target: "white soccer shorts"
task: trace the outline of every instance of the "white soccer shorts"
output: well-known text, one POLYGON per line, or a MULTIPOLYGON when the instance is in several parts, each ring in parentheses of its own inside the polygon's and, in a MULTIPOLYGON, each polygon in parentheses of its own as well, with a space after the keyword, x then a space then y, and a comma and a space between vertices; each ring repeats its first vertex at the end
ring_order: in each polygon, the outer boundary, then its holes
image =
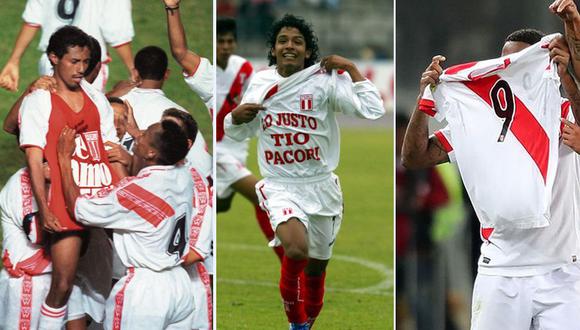
POLYGON ((224 199, 232 195, 234 191, 231 187, 231 185, 239 180, 252 174, 246 167, 244 163, 232 155, 225 153, 216 153, 216 177, 217 175, 216 190, 217 198, 224 199))

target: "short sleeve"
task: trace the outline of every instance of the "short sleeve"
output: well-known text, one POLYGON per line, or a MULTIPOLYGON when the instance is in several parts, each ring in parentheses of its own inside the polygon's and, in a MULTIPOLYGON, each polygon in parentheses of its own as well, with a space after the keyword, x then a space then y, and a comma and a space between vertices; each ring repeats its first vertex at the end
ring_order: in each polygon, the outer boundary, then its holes
POLYGON ((43 0, 28 0, 26 3, 25 9, 23 13, 22 18, 26 24, 33 26, 38 27, 42 26, 43 22, 43 10, 42 6, 43 0))
POLYGON ((192 75, 188 75, 184 72, 184 77, 185 81, 190 88, 192 90, 200 97, 207 107, 213 109, 213 104, 210 104, 213 102, 214 80, 214 69, 212 65, 207 58, 202 58, 196 70, 192 75))
POLYGON ((127 43, 131 42, 134 36, 134 28, 132 20, 131 7, 131 0, 104 0, 104 6, 102 12, 100 28, 104 39, 107 43, 113 47, 118 47, 127 43))
POLYGON ((434 137, 437 138, 447 153, 451 162, 456 164, 456 160, 452 143, 451 137, 450 130, 448 126, 447 126, 442 129, 434 132, 434 137))
POLYGON ((20 130, 19 142, 22 149, 29 147, 37 147, 44 149, 47 143, 46 136, 48 132, 51 107, 51 100, 49 92, 42 90, 38 90, 25 97, 22 103, 19 116, 20 130))

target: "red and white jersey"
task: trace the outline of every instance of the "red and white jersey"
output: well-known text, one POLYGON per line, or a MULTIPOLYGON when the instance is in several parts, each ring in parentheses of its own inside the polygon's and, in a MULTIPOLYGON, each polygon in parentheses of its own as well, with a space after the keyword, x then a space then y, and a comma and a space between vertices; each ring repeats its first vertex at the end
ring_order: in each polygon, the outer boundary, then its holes
POLYGON ((208 110, 212 113, 214 108, 214 84, 215 82, 214 77, 215 71, 213 66, 208 59, 202 57, 199 64, 194 73, 190 75, 184 74, 184 79, 186 83, 202 100, 205 104, 208 110))
MULTIPOLYGON (((151 125, 160 121, 165 110, 170 108, 174 108, 183 111, 188 111, 167 97, 161 89, 152 89, 134 88, 128 93, 120 98, 127 100, 132 107, 135 119, 139 128, 145 130, 151 125)), ((198 131, 195 141, 188 153, 187 157, 188 161, 206 176, 211 175, 213 162, 212 157, 207 150, 207 145, 202 134, 198 131)), ((122 139, 122 143, 129 151, 133 143, 133 138, 127 133, 122 139)))
POLYGON ((115 248, 120 259, 125 267, 142 267, 157 271, 172 268, 182 263, 182 259, 188 250, 192 217, 193 185, 189 169, 184 166, 150 166, 141 170, 137 176, 125 178, 112 188, 104 189, 93 195, 83 195, 76 200, 74 211, 76 220, 86 225, 113 229, 113 239, 115 248))
POLYGON ((262 103, 266 110, 260 111, 254 120, 245 124, 233 125, 230 113, 225 119, 225 133, 233 139, 240 141, 257 134, 259 139, 258 146, 259 167, 263 177, 284 178, 296 178, 311 177, 331 173, 338 166, 340 149, 340 135, 335 113, 340 112, 368 119, 377 119, 384 115, 385 111, 381 97, 376 87, 369 80, 353 83, 349 75, 345 73, 339 73, 334 69, 331 74, 323 71, 318 63, 286 78, 281 77, 274 68, 256 73, 252 79, 241 103, 262 103))
MULTIPOLYGON (((118 179, 115 172, 111 169, 104 146, 105 141, 117 142, 116 133, 113 122, 113 110, 104 95, 89 84, 83 80, 81 85, 84 102, 82 110, 75 113, 62 98, 55 93, 42 90, 37 90, 24 98, 21 108, 21 123, 20 144, 21 148, 34 147, 42 149, 49 166, 54 169, 58 168, 57 145, 62 129, 67 126, 76 130, 76 147, 71 162, 73 176, 82 193, 93 193, 104 187, 112 186, 118 179)), ((70 218, 65 206, 59 171, 50 171, 51 181, 49 204, 50 210, 60 221, 65 230, 78 230, 83 228, 70 218)))
POLYGON ((85 0, 76 1, 68 0, 28 0, 22 18, 29 25, 42 27, 42 33, 38 49, 42 51, 46 50, 51 35, 62 26, 73 25, 78 27, 98 40, 102 50, 102 60, 105 61, 108 57, 106 44, 117 47, 132 41, 134 34, 131 12, 131 0, 101 0, 97 1, 85 0))
POLYGON ((29 173, 27 168, 22 168, 13 175, 8 181, 0 193, 0 202, 2 229, 2 256, 3 266, 12 277, 20 277, 26 274, 32 276, 51 272, 52 267, 49 255, 44 249, 42 245, 35 244, 30 240, 40 236, 36 234, 38 229, 35 217, 38 208, 33 195, 29 173))
POLYGON ((224 134, 224 120, 225 116, 238 106, 240 100, 248 85, 253 73, 253 69, 251 63, 246 59, 236 55, 231 55, 229 59, 225 70, 218 66, 216 69, 216 77, 217 81, 216 88, 216 107, 217 111, 216 116, 216 153, 225 152, 232 155, 241 162, 245 163, 248 153, 248 140, 240 142, 233 140, 224 134))
MULTIPOLYGON (((560 141, 559 146, 559 158, 554 185, 552 192, 552 201, 550 209, 551 218, 549 226, 541 228, 531 228, 527 229, 482 227, 481 232, 482 242, 478 273, 487 275, 512 276, 532 276, 544 274, 569 263, 577 263, 580 250, 580 191, 580 156, 560 141)), ((574 119, 567 102, 564 102, 562 116, 573 122, 574 119)))
POLYGON ((192 221, 190 232, 190 239, 189 244, 191 249, 204 260, 212 253, 212 242, 213 236, 212 229, 213 217, 211 188, 206 178, 194 168, 190 168, 190 173, 193 180, 194 187, 194 191, 192 221))
POLYGON ((449 125, 449 139, 442 144, 453 151, 452 159, 456 160, 465 186, 483 227, 535 228, 549 225, 552 191, 558 160, 558 141, 561 109, 560 105, 559 80, 554 63, 550 63, 548 45, 555 35, 545 37, 539 42, 517 53, 495 59, 458 65, 446 69, 440 78, 441 82, 433 92, 427 88, 418 108, 439 120, 446 119, 449 125))

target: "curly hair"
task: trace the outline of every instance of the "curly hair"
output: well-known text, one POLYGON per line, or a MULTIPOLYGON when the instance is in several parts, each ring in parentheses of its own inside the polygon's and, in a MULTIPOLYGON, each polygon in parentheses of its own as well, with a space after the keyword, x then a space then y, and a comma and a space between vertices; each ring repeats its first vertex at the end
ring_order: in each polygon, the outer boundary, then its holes
POLYGON ((505 42, 523 42, 532 45, 540 41, 545 34, 544 32, 534 29, 525 28, 525 29, 516 30, 506 37, 505 42))
POLYGON ((287 13, 284 17, 273 24, 268 34, 267 40, 268 50, 269 48, 268 55, 269 65, 272 65, 276 63, 276 58, 271 51, 275 45, 277 36, 282 28, 286 27, 290 27, 298 29, 305 39, 306 45, 306 49, 310 51, 311 53, 309 58, 305 59, 305 67, 308 67, 316 63, 319 57, 318 39, 313 30, 311 24, 307 23, 304 19, 287 13))

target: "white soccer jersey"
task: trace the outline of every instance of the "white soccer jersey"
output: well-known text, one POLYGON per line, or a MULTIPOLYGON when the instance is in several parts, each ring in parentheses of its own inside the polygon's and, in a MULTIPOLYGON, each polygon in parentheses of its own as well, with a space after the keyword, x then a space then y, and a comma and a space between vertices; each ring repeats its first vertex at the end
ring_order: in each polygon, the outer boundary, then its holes
POLYGON ((192 75, 188 75, 184 72, 184 78, 186 83, 202 100, 205 104, 208 110, 212 113, 214 108, 214 77, 215 71, 213 66, 207 58, 202 58, 196 70, 192 75))
POLYGON ((440 78, 441 82, 433 92, 434 104, 430 88, 426 90, 418 108, 439 120, 446 119, 449 124, 454 153, 464 184, 483 227, 498 227, 530 228, 548 226, 550 217, 549 208, 558 159, 558 134, 560 110, 559 80, 554 64, 550 63, 548 45, 555 35, 545 37, 539 42, 517 53, 495 59, 464 64, 448 68, 440 78))
MULTIPOLYGON (((486 226, 482 224, 481 231, 482 242, 478 273, 486 275, 513 276, 534 276, 547 273, 568 263, 576 263, 580 250, 580 242, 578 238, 580 234, 580 163, 580 156, 560 141, 558 151, 558 164, 551 199, 550 212, 551 216, 550 225, 546 227, 522 229, 518 228, 498 228, 486 226)), ((448 127, 434 134, 447 149, 450 159, 454 160, 454 143, 448 127)), ((561 116, 573 122, 574 118, 567 100, 561 104, 561 116)))
POLYGON ((194 168, 190 168, 190 172, 194 185, 194 193, 193 206, 194 210, 190 234, 190 239, 189 243, 192 250, 203 259, 205 259, 212 253, 212 223, 213 219, 211 187, 205 177, 194 168))
MULTIPOLYGON (((160 121, 163 113, 166 109, 173 108, 183 111, 187 111, 186 109, 169 99, 161 89, 152 89, 134 88, 128 93, 120 98, 127 100, 132 107, 135 119, 139 128, 145 130, 151 125, 160 121)), ((186 157, 190 163, 203 173, 206 177, 211 175, 213 162, 212 157, 207 150, 207 145, 202 134, 198 130, 195 140, 186 157)), ((126 146, 129 151, 132 148, 133 138, 127 133, 122 140, 122 144, 126 146)))
POLYGON ((216 78, 217 82, 216 89, 216 141, 216 156, 218 156, 217 162, 219 162, 219 157, 220 153, 226 153, 233 156, 244 165, 248 154, 248 139, 244 141, 240 142, 233 140, 224 134, 224 119, 238 104, 247 87, 253 73, 253 69, 251 63, 242 57, 235 55, 231 55, 228 60, 227 66, 225 70, 218 66, 216 69, 216 78))
POLYGON ((28 0, 22 18, 29 25, 42 27, 42 33, 38 49, 42 51, 46 50, 51 35, 59 28, 66 25, 75 25, 98 40, 102 50, 102 60, 106 61, 108 57, 106 44, 117 47, 132 41, 134 31, 131 14, 131 0, 101 0, 97 1, 83 0, 78 1, 66 0, 28 0))
POLYGON ((290 178, 312 177, 332 172, 338 166, 340 147, 340 135, 335 113, 339 112, 369 119, 379 119, 385 112, 380 94, 375 86, 369 80, 353 83, 349 75, 345 73, 340 74, 334 69, 331 74, 323 72, 318 63, 284 79, 273 69, 262 71, 255 74, 241 103, 262 103, 267 110, 260 111, 254 120, 245 124, 233 125, 230 113, 225 119, 225 133, 235 140, 240 141, 257 134, 259 138, 258 149, 259 168, 263 177, 290 178))
POLYGON ((113 188, 104 189, 93 195, 84 195, 78 198, 75 205, 75 218, 81 223, 92 226, 114 229, 113 237, 114 245, 120 259, 125 267, 146 268, 156 271, 172 268, 180 264, 189 244, 189 228, 191 228, 193 191, 193 185, 190 172, 185 166, 149 166, 140 171, 137 176, 124 179, 113 188))

